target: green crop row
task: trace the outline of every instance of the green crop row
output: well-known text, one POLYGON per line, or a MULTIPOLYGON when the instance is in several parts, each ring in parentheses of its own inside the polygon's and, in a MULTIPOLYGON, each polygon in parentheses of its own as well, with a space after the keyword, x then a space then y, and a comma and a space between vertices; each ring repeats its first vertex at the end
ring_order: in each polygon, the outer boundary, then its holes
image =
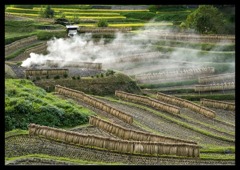
MULTIPOLYGON (((73 12, 92 12, 90 13, 94 12, 103 13, 101 12, 105 13, 114 12, 120 13, 118 12, 147 12, 150 10, 121 10, 105 9, 85 9, 87 10, 82 9, 78 9, 74 8, 70 9, 71 8, 66 9, 62 8, 52 8, 53 10, 57 12, 60 11, 64 12, 66 11, 71 12, 75 11, 73 12)), ((33 10, 37 10, 39 11, 42 9, 40 8, 33 8, 33 10)))
POLYGON ((83 12, 63 12, 65 15, 70 16, 82 16, 80 15, 89 16, 118 16, 121 14, 119 13, 102 13, 92 12, 94 13, 87 12, 89 13, 83 12))

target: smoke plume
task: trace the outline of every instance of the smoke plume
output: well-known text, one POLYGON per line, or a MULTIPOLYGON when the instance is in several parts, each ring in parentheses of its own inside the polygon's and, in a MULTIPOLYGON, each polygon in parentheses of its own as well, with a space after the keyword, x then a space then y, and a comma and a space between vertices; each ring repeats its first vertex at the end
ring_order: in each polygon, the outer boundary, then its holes
MULTIPOLYGON (((216 47, 214 47, 209 51, 205 51, 199 48, 189 48, 186 42, 182 47, 171 45, 173 40, 168 40, 162 35, 171 35, 176 34, 166 26, 162 26, 157 28, 149 27, 145 27, 138 33, 116 33, 114 38, 111 42, 107 43, 102 39, 96 42, 92 38, 92 34, 89 33, 77 35, 71 38, 66 38, 52 39, 47 42, 47 55, 31 53, 29 58, 22 62, 22 66, 28 68, 36 65, 47 66, 49 60, 59 61, 58 66, 63 68, 70 61, 77 63, 78 62, 84 62, 103 63, 103 69, 112 69, 121 71, 129 75, 133 75, 142 74, 150 72, 160 72, 172 70, 180 70, 186 68, 204 67, 210 63, 217 63, 218 57, 222 57, 217 53, 221 52, 221 45, 227 42, 219 42, 216 47), (214 55, 214 57, 210 57, 207 55, 214 55), (161 44, 157 43, 161 40, 161 44)), ((234 62, 230 61, 230 62, 234 68, 234 62)), ((231 51, 232 54, 235 55, 235 51, 231 51)), ((179 39, 173 41, 181 41, 180 37, 179 39)), ((194 41, 195 44, 200 42, 194 41)), ((195 36, 199 36, 196 33, 195 36)))

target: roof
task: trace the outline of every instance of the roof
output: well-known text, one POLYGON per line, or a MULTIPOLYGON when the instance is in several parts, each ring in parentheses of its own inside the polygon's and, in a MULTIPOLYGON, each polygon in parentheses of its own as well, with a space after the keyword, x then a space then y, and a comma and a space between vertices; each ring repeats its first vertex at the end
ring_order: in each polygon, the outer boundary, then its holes
POLYGON ((78 26, 76 25, 66 25, 66 28, 78 28, 78 26))

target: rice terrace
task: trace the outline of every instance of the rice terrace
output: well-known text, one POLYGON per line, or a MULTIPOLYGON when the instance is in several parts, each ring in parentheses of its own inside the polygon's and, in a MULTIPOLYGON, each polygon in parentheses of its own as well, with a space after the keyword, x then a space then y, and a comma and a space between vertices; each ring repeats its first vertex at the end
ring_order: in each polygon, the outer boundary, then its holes
POLYGON ((5 5, 5 165, 164 165, 235 165, 235 27, 235 5, 95 5, 91 4, 47 5, 10 5, 5 5))

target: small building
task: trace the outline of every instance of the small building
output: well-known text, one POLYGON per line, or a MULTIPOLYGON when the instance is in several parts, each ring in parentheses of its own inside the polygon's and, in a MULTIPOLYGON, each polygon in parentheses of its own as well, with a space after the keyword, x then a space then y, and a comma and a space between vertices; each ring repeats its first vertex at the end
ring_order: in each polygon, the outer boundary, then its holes
POLYGON ((77 31, 79 27, 76 25, 66 25, 67 30, 68 34, 69 37, 73 37, 73 36, 77 35, 77 31))

